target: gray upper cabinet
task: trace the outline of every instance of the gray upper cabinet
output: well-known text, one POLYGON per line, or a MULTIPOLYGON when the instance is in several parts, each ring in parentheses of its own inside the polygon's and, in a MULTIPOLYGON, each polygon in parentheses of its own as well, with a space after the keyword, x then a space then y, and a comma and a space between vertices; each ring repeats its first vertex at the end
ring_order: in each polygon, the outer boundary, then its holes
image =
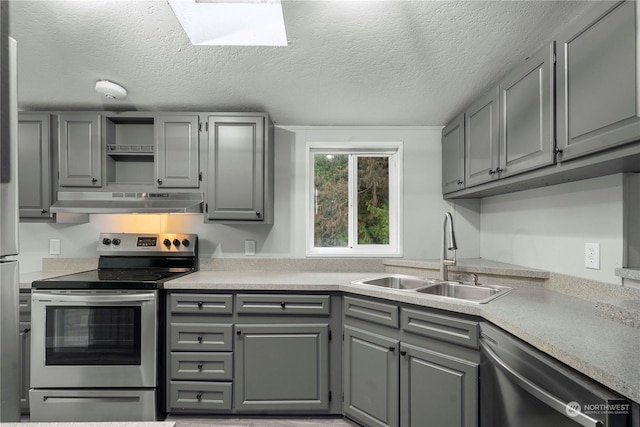
POLYGON ((464 144, 465 140, 464 129, 464 115, 460 115, 453 121, 444 128, 442 139, 442 162, 443 167, 442 186, 443 195, 464 188, 464 144))
POLYGON ((101 151, 100 114, 90 113, 70 113, 59 115, 58 125, 59 129, 59 185, 65 187, 101 187, 102 183, 101 151))
POLYGON ((499 166, 500 177, 506 177, 554 163, 554 50, 555 44, 551 43, 533 55, 499 83, 500 103, 500 143, 499 166))
POLYGON ((638 3, 634 1, 603 2, 591 10, 589 14, 567 29, 558 39, 557 124, 558 148, 563 151, 558 160, 564 161, 640 139, 640 124, 639 105, 640 101, 638 44, 639 40, 638 3))
POLYGON ((465 113, 465 148, 464 152, 465 164, 465 183, 467 187, 484 183, 496 179, 500 171, 498 166, 499 158, 499 98, 497 89, 492 89, 471 105, 465 113))
POLYGON ((51 149, 50 126, 51 120, 49 114, 20 113, 18 126, 19 200, 20 218, 51 218, 52 214, 48 211, 52 201, 51 168, 51 149))
POLYGON ((267 116, 262 114, 234 116, 228 115, 209 115, 206 119, 208 135, 207 145, 208 151, 208 171, 205 221, 248 221, 264 223, 272 223, 273 202, 273 161, 272 138, 267 116))
POLYGON ((199 188, 199 117, 195 115, 159 115, 155 118, 156 178, 156 183, 159 188, 199 188))

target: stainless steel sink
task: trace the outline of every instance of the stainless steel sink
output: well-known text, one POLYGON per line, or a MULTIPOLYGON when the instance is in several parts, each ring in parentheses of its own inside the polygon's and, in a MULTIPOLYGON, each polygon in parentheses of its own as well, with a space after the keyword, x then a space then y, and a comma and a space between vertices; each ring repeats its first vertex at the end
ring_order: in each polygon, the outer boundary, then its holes
POLYGON ((478 303, 485 303, 490 301, 509 292, 512 288, 511 287, 492 285, 469 285, 457 282, 439 282, 431 285, 416 289, 417 292, 427 294, 439 296, 454 299, 478 303))
POLYGON ((425 278, 415 276, 399 274, 389 274, 362 280, 354 281, 350 282, 353 284, 374 286, 392 289, 407 290, 414 290, 418 288, 424 287, 434 282, 425 278))

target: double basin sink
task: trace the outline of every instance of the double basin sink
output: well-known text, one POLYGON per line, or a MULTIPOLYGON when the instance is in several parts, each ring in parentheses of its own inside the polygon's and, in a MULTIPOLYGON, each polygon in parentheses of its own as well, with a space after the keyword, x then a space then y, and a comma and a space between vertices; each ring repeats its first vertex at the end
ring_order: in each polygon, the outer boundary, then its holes
POLYGON ((372 286, 392 289, 409 291, 457 300, 478 303, 486 303, 507 293, 513 289, 511 287, 492 285, 480 285, 466 284, 461 282, 443 281, 399 274, 387 274, 387 275, 361 280, 351 282, 352 284, 372 286))

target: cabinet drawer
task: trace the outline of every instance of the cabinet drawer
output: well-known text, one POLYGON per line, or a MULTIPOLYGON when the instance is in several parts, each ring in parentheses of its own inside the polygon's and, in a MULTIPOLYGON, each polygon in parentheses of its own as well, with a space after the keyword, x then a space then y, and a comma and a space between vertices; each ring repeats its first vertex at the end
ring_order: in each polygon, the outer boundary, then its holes
POLYGON ((232 382, 193 382, 171 381, 169 393, 169 411, 175 410, 204 411, 230 411, 232 406, 232 382))
POLYGON ((171 378, 175 380, 192 380, 209 381, 232 380, 233 376, 232 352, 211 352, 207 353, 195 352, 171 352, 171 378))
POLYGON ((327 295, 288 295, 284 294, 280 295, 271 294, 267 295, 263 294, 238 294, 236 298, 236 310, 238 314, 267 314, 290 315, 330 315, 330 297, 327 295))
POLYGON ((170 326, 171 332, 170 336, 171 342, 171 350, 194 351, 232 351, 232 324, 208 324, 176 323, 172 322, 170 326))
POLYGON ((171 313, 206 314, 232 314, 233 310, 233 304, 232 295, 202 294, 192 294, 172 293, 170 296, 170 309, 171 313))
POLYGON ((425 312, 408 309, 403 309, 401 313, 401 324, 403 331, 405 331, 432 338, 438 339, 452 343, 478 349, 479 327, 478 322, 455 318, 432 313, 425 312))
POLYGON ((344 316, 356 318, 380 324, 397 328, 399 324, 398 307, 394 305, 361 299, 350 297, 344 297, 344 316))

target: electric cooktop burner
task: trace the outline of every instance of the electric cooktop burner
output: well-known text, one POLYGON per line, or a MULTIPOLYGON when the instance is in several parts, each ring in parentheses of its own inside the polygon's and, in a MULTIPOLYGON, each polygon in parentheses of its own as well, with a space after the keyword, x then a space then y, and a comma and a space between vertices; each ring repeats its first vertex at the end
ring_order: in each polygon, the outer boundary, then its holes
POLYGON ((161 288, 164 282, 198 270, 198 235, 186 234, 127 234, 101 233, 97 249, 100 256, 97 269, 42 280, 34 281, 32 287, 38 289, 154 289, 161 288))

